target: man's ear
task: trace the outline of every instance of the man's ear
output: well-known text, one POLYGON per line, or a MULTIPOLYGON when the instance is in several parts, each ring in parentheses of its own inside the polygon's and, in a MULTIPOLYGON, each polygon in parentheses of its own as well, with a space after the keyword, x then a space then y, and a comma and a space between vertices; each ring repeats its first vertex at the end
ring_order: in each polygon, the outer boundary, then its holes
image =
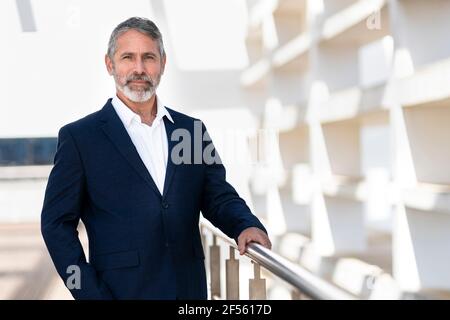
POLYGON ((111 75, 113 74, 113 63, 108 54, 105 54, 105 63, 107 70, 110 76, 111 75))

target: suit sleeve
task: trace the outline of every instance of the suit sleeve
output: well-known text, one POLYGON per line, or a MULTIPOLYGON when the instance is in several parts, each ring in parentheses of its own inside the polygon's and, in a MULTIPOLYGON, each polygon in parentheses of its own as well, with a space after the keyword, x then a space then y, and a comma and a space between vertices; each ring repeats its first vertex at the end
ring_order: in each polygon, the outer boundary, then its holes
POLYGON ((81 244, 78 235, 77 227, 80 219, 83 205, 83 198, 85 191, 85 178, 80 156, 74 140, 67 126, 59 130, 57 151, 54 160, 54 166, 50 174, 46 190, 41 217, 41 231, 48 250, 58 273, 66 285, 68 278, 75 274, 72 270, 79 270, 80 279, 79 288, 69 289, 75 299, 113 299, 109 290, 102 281, 98 278, 95 270, 87 261, 81 244))
POLYGON ((265 228, 255 215, 251 211, 243 199, 238 194, 234 188, 226 180, 226 171, 203 123, 202 124, 202 132, 206 134, 207 139, 203 143, 204 155, 211 155, 217 161, 208 161, 209 159, 203 159, 204 162, 211 162, 209 163, 204 163, 205 169, 201 208, 203 216, 210 221, 213 225, 217 227, 229 237, 236 240, 241 232, 248 227, 256 227, 267 233, 265 228))

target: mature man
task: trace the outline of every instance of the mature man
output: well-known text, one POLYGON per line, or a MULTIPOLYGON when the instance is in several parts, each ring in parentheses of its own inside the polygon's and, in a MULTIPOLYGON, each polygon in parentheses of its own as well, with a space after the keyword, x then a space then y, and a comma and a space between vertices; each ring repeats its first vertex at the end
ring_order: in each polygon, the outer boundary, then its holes
POLYGON ((207 136, 206 128, 200 121, 166 107, 155 93, 165 68, 166 58, 161 34, 156 25, 148 19, 134 17, 120 23, 112 33, 105 59, 107 70, 114 77, 117 95, 108 101, 102 109, 60 129, 53 169, 49 178, 42 211, 41 228, 45 242, 58 272, 76 299, 203 299, 207 298, 203 250, 198 226, 200 213, 226 234, 238 242, 240 253, 244 253, 248 242, 256 242, 270 248, 271 244, 263 226, 225 178, 225 171, 211 142, 201 138, 207 136), (84 222, 89 240, 89 262, 87 262, 78 237, 77 227, 80 219, 84 222), (185 132, 191 137, 190 141, 180 141, 185 132), (72 281, 78 270, 80 277, 78 284, 72 281), (200 151, 200 160, 195 152, 200 151))

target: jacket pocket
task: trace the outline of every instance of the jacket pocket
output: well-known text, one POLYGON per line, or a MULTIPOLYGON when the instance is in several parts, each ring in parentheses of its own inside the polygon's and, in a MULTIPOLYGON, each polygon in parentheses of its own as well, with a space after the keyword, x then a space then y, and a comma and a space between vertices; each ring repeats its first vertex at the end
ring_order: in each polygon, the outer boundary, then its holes
POLYGON ((130 251, 125 251, 107 254, 98 255, 92 257, 92 264, 98 271, 136 266, 139 265, 139 255, 137 250, 132 250, 130 251))

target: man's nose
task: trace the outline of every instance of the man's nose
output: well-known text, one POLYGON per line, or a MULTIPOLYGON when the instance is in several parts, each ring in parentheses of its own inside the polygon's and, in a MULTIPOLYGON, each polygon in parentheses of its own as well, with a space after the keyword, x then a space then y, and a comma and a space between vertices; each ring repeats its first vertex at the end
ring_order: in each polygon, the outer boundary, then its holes
POLYGON ((144 73, 145 69, 144 67, 143 60, 141 58, 137 58, 135 62, 135 66, 134 69, 135 73, 140 74, 144 73))

